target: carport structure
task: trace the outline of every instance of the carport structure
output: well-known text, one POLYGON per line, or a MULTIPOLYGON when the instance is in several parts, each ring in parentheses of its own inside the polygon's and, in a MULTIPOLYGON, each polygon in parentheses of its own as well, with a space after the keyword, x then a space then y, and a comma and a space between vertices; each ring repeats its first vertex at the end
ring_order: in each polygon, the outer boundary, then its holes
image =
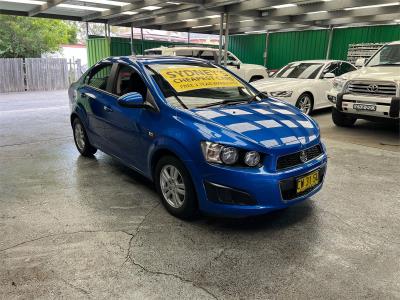
POLYGON ((352 24, 386 24, 400 21, 400 2, 392 0, 294 0, 180 0, 173 1, 153 0, 84 0, 47 0, 0 0, 0 13, 5 14, 51 18, 90 22, 98 22, 116 26, 138 27, 142 28, 202 33, 221 33, 223 28, 231 34, 285 30, 294 30, 322 28, 352 24))
POLYGON ((219 60, 222 56, 226 65, 229 34, 256 33, 267 33, 266 43, 268 43, 268 33, 276 31, 330 28, 329 44, 331 44, 333 26, 383 24, 399 22, 400 2, 391 0, 308 0, 304 1, 274 0, 187 0, 172 1, 152 0, 122 0, 118 1, 110 0, 48 0, 0 0, 0 13, 14 15, 62 19, 87 22, 104 23, 106 35, 110 33, 110 26, 118 26, 188 32, 190 37, 190 32, 219 34, 219 60), (223 35, 225 35, 224 51, 225 55, 222 55, 223 35))

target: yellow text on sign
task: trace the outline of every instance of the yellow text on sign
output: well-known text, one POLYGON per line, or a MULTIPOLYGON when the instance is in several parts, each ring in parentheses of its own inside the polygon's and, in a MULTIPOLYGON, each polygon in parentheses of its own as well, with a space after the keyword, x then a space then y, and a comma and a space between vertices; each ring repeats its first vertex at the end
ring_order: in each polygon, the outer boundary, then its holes
POLYGON ((221 69, 216 68, 200 67, 183 67, 181 68, 173 68, 163 69, 158 72, 170 83, 170 84, 177 92, 181 92, 199 89, 210 88, 237 87, 243 86, 240 82, 227 72, 221 69))

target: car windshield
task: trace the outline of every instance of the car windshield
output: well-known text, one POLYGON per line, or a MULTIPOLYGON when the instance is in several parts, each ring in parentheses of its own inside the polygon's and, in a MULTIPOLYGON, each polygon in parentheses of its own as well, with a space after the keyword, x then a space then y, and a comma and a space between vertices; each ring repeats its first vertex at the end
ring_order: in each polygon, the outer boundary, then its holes
POLYGON ((323 64, 319 63, 292 63, 287 65, 282 68, 276 73, 274 77, 277 78, 289 78, 310 79, 314 79, 322 68, 323 64))
POLYGON ((396 65, 400 65, 400 44, 395 44, 391 45, 387 45, 385 46, 371 58, 367 64, 367 66, 371 67, 378 66, 382 66, 386 65, 391 66, 396 65))
POLYGON ((263 96, 256 93, 245 84, 223 69, 212 64, 202 63, 190 63, 178 64, 164 63, 162 64, 152 64, 147 66, 151 76, 158 85, 167 101, 172 105, 178 107, 182 107, 190 109, 208 107, 222 105, 232 105, 245 102, 260 101, 263 96))

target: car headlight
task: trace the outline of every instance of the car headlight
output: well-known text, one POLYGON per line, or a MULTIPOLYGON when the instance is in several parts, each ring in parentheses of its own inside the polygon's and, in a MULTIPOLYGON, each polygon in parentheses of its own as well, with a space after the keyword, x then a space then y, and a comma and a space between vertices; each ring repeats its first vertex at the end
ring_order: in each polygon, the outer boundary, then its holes
POLYGON ((260 160, 260 154, 258 152, 254 151, 250 151, 246 153, 244 159, 245 164, 251 167, 257 166, 259 164, 260 160))
POLYGON ((238 158, 238 151, 236 148, 232 147, 223 147, 220 154, 220 157, 223 163, 228 164, 226 165, 231 165, 237 162, 238 158))
POLYGON ((336 91, 341 92, 342 92, 343 89, 345 84, 346 80, 341 78, 334 78, 332 83, 333 85, 333 87, 336 91))
POLYGON ((231 146, 227 146, 217 143, 206 141, 201 142, 201 147, 205 160, 210 163, 216 163, 220 164, 241 166, 254 167, 258 166, 261 160, 261 155, 256 151, 248 151, 236 148, 231 146))
POLYGON ((291 97, 293 92, 294 91, 273 91, 275 92, 270 92, 270 95, 274 97, 291 97))

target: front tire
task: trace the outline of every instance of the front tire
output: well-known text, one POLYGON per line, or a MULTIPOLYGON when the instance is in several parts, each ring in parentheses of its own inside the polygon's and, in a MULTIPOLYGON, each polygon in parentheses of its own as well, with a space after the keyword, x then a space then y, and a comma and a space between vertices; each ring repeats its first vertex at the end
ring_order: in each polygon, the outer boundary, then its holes
POLYGON ((182 219, 191 219, 197 214, 197 199, 195 189, 189 173, 183 164, 183 163, 173 156, 163 156, 158 162, 155 168, 155 184, 164 206, 173 215, 182 219))
POLYGON ((307 115, 308 115, 313 111, 314 101, 312 95, 309 93, 304 93, 302 94, 301 94, 296 102, 295 106, 302 112, 307 115))
POLYGON ((78 150, 82 156, 90 157, 91 156, 96 153, 97 149, 92 146, 89 141, 87 135, 86 131, 82 123, 79 119, 80 118, 75 118, 72 125, 75 144, 78 150))
POLYGON ((357 118, 346 115, 346 114, 339 111, 335 108, 333 108, 332 111, 332 119, 335 125, 342 127, 348 127, 353 126, 357 119, 357 118))

